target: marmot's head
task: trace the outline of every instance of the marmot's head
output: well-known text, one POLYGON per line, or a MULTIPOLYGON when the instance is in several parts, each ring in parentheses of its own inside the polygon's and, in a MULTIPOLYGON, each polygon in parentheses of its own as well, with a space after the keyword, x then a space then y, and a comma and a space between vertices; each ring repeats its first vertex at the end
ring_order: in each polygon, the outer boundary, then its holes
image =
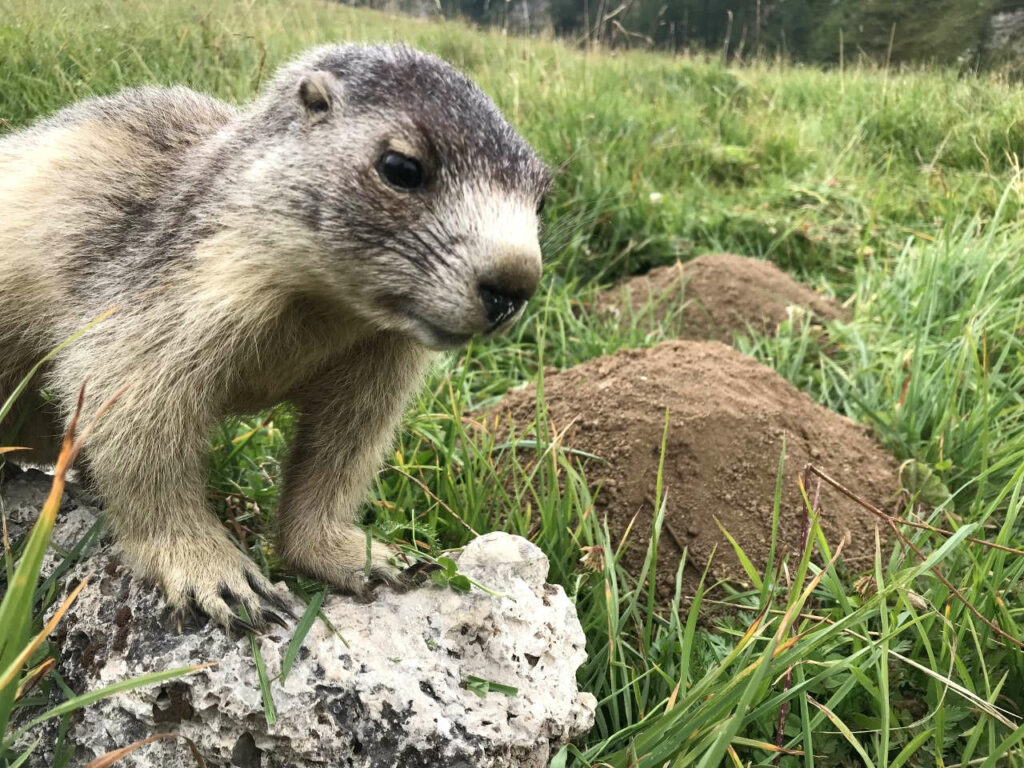
POLYGON ((272 214, 291 218, 315 244, 327 282, 347 306, 377 328, 402 331, 437 349, 458 346, 475 334, 499 331, 513 322, 537 287, 541 269, 537 217, 550 181, 546 166, 504 119, 494 104, 471 81, 437 57, 399 46, 333 46, 316 50, 279 72, 254 113, 273 134, 267 149, 247 174, 277 190, 272 214))

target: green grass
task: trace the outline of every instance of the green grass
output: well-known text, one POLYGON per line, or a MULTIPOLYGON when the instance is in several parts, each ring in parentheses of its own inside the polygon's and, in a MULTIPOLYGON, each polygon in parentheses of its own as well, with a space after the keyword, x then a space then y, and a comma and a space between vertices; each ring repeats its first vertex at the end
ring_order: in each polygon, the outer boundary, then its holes
MULTIPOLYGON (((487 530, 505 529, 529 536, 551 557, 551 578, 576 600, 590 653, 578 681, 601 702, 594 731, 555 760, 568 765, 659 766, 769 765, 798 766, 1024 766, 1024 654, 986 623, 1022 638, 1024 556, 966 542, 968 536, 1021 549, 1024 467, 1024 229, 1017 155, 1024 149, 1024 93, 1002 81, 937 70, 894 72, 865 68, 830 72, 766 62, 730 69, 710 59, 577 52, 558 43, 508 38, 452 23, 433 24, 307 0, 215 3, 0 0, 0 117, 13 129, 69 102, 139 83, 185 83, 237 102, 250 98, 276 65, 308 46, 336 39, 401 39, 440 54, 470 72, 558 171, 547 217, 546 278, 523 321, 501 342, 473 345, 439 365, 410 411, 403 435, 367 506, 377 535, 439 553, 487 530), (576 455, 551 442, 542 405, 534 431, 517 444, 496 446, 475 427, 478 411, 518 383, 543 380, 544 371, 672 336, 674 321, 657 325, 640 315, 615 324, 585 309, 598 287, 640 269, 720 248, 772 259, 818 287, 855 300, 852 320, 830 325, 827 356, 805 327, 787 327, 775 338, 746 338, 741 346, 829 407, 870 425, 896 456, 928 465, 950 494, 927 518, 954 537, 907 528, 908 542, 880 555, 866 580, 831 561, 837 547, 814 529, 809 550, 758 575, 751 590, 729 598, 741 611, 703 625, 697 619, 701 598, 655 609, 646 582, 619 569, 576 455), (604 548, 595 571, 578 564, 591 547, 604 548), (781 712, 783 748, 804 754, 773 755, 781 712), (951 584, 986 620, 979 618, 949 589, 951 584)), ((292 416, 285 410, 227 424, 213 437, 211 494, 257 562, 272 573, 277 567, 267 535, 292 416)))

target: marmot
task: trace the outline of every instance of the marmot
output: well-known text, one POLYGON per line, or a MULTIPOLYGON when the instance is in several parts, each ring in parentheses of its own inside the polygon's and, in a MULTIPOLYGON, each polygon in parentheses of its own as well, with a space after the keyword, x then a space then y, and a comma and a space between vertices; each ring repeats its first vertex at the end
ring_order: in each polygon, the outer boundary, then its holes
POLYGON ((18 421, 38 463, 54 458, 39 451, 61 434, 84 381, 88 380, 83 421, 124 384, 129 385, 89 438, 84 456, 125 559, 136 573, 159 584, 175 610, 195 607, 228 626, 240 601, 260 627, 277 596, 255 565, 232 542, 206 502, 207 439, 221 418, 291 401, 300 413, 278 513, 277 551, 289 567, 357 595, 380 581, 402 585, 389 548, 373 543, 371 581, 365 581, 366 540, 353 518, 435 350, 454 348, 477 334, 498 333, 516 320, 540 277, 539 210, 549 185, 549 170, 476 85, 441 59, 401 46, 336 45, 315 50, 282 68, 254 102, 243 110, 183 87, 142 87, 73 105, 23 131, 0 138, 0 404, 42 355, 111 307, 119 309, 54 358, 8 425, 18 421))

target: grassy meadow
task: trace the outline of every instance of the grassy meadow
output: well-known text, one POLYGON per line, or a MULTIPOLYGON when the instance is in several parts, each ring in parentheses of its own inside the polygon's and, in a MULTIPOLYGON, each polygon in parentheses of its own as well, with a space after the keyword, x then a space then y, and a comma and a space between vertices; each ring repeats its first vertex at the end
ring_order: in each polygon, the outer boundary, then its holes
MULTIPOLYGON (((578 681, 599 699, 598 721, 586 740, 561 752, 553 766, 673 766, 942 766, 946 768, 1024 766, 1024 531, 1024 292, 1021 154, 1024 150, 1024 91, 1003 81, 938 70, 892 71, 864 66, 826 72, 768 60, 729 68, 716 59, 577 50, 555 41, 525 39, 344 7, 321 0, 62 0, 0 0, 0 132, 17 129, 67 103, 142 83, 183 83, 234 102, 248 101, 276 66, 310 45, 337 40, 399 40, 436 52, 471 74, 556 170, 555 189, 545 211, 546 279, 522 322, 504 339, 472 346, 437 367, 408 416, 405 430, 365 509, 375 535, 434 553, 466 543, 472 531, 509 530, 532 538, 551 558, 551 575, 576 601, 590 651, 578 681), (928 522, 953 534, 906 528, 908 542, 879 557, 866 580, 830 562, 836 545, 815 534, 810 548, 752 578, 752 589, 730 595, 736 611, 698 623, 701 596, 680 595, 670 606, 652 605, 646 585, 618 568, 577 458, 550 441, 543 410, 517 461, 507 461, 474 430, 475 414, 510 388, 587 359, 672 337, 671 323, 652 333, 643 318, 611 323, 586 309, 596 291, 631 273, 718 249, 764 257, 852 305, 852 320, 830 324, 827 356, 803 326, 783 327, 777 337, 746 337, 739 345, 830 408, 865 423, 899 459, 916 459, 931 470, 928 522), (586 570, 578 562, 588 546, 604 546, 604 570, 586 570)), ((256 560, 278 577, 269 531, 291 415, 283 409, 226 424, 214 437, 210 494, 256 560)), ((56 651, 43 643, 34 663, 56 651)))

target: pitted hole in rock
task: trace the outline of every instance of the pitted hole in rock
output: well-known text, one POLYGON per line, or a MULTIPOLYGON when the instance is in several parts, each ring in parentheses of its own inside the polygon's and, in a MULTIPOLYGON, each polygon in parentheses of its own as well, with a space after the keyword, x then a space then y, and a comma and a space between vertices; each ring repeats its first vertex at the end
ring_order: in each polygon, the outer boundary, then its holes
POLYGON ((524 654, 526 660, 528 664, 531 668, 536 667, 540 660, 540 656, 535 655, 527 653, 524 654))
POLYGON ((257 746, 254 738, 250 732, 245 732, 237 740, 232 750, 231 759, 231 765, 240 768, 262 768, 263 763, 262 758, 263 753, 257 746))
POLYGON ((120 606, 117 610, 114 623, 117 628, 112 646, 112 652, 122 652, 126 647, 132 619, 132 612, 130 607, 126 604, 120 606))
POLYGON ((179 724, 194 717, 194 710, 191 700, 191 691, 188 685, 181 682, 171 682, 161 688, 154 702, 152 712, 154 723, 161 724, 179 724))
POLYGON ((99 585, 99 590, 102 595, 109 597, 115 595, 119 590, 120 585, 118 579, 111 577, 105 576, 101 578, 99 585))
POLYGON ((106 647, 103 641, 98 638, 94 639, 91 634, 79 630, 69 633, 67 652, 74 654, 77 666, 85 679, 98 677, 100 669, 105 665, 106 661, 104 652, 106 647))
POLYGON ((427 696, 436 701, 440 701, 440 700, 434 688, 430 682, 422 679, 419 683, 420 690, 427 696))

